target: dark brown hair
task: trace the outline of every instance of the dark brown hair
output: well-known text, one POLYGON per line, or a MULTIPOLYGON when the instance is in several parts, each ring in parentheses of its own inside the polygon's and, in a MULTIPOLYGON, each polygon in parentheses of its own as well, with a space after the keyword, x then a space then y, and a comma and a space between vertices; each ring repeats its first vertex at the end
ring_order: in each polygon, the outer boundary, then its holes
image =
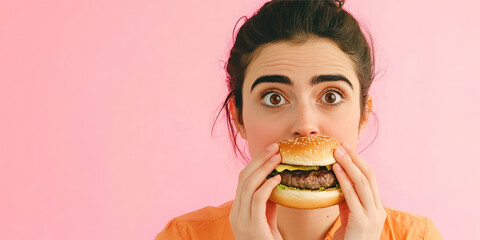
MULTIPOLYGON (((245 155, 239 148, 237 142, 237 132, 232 121, 228 104, 233 99, 238 112, 237 114, 239 122, 243 124, 242 115, 242 90, 246 69, 258 48, 264 44, 286 40, 297 43, 302 43, 312 38, 327 38, 334 41, 342 51, 349 55, 355 64, 357 76, 360 82, 360 108, 363 118, 369 88, 375 76, 375 64, 373 52, 373 47, 370 47, 357 21, 352 15, 342 8, 344 1, 326 0, 313 0, 309 1, 291 0, 275 0, 265 3, 251 18, 246 20, 237 33, 228 61, 225 65, 229 93, 226 98, 221 109, 226 111, 226 118, 231 141, 236 153, 240 153, 243 159, 247 159, 245 155)), ((214 126, 221 112, 220 111, 215 120, 214 126)))

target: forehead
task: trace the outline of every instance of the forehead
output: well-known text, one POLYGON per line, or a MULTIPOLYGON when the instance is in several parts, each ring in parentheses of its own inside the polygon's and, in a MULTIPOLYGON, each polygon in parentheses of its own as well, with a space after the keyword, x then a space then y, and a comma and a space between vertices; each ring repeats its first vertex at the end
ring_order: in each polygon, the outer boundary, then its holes
POLYGON ((351 58, 340 49, 334 41, 324 38, 315 38, 302 43, 295 43, 288 41, 284 41, 265 44, 255 51, 254 57, 246 69, 244 86, 248 88, 253 82, 257 78, 263 75, 279 74, 283 74, 291 77, 294 82, 308 80, 314 75, 327 74, 342 74, 351 80, 356 92, 359 84, 355 71, 355 66, 351 58))

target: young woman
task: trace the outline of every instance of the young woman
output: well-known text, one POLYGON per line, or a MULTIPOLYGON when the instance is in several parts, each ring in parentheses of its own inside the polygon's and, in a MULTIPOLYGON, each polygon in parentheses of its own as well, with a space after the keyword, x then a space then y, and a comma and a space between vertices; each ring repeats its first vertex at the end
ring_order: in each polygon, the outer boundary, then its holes
POLYGON ((374 76, 374 60, 371 49, 356 20, 342 8, 343 1, 318 1, 273 1, 266 4, 240 28, 226 67, 230 92, 224 104, 226 110, 233 143, 236 148, 237 133, 247 141, 251 158, 247 166, 240 173, 235 199, 217 208, 209 207, 173 219, 155 239, 441 239, 440 235, 429 218, 387 208, 382 205, 375 177, 367 162, 358 155, 356 148, 357 142, 369 119, 372 107, 372 98, 367 94, 374 76), (303 210, 284 207, 268 200, 272 191, 280 182, 280 175, 266 180, 267 176, 281 161, 277 142, 287 139, 318 135, 333 136, 341 142, 334 155, 337 162, 333 168, 346 199, 344 203, 330 207, 311 210, 303 210))

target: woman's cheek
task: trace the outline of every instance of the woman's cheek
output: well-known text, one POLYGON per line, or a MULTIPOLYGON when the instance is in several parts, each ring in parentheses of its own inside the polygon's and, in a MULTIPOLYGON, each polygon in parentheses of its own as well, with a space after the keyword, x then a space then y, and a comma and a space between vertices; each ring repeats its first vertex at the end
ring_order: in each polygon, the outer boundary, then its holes
POLYGON ((246 125, 247 138, 251 156, 255 156, 260 152, 266 147, 275 142, 282 140, 285 136, 284 127, 281 121, 273 121, 269 120, 265 121, 259 120, 254 121, 250 121, 251 124, 246 125))
POLYGON ((326 135, 332 136, 339 140, 341 142, 348 142, 352 146, 356 145, 358 138, 358 124, 355 119, 355 115, 350 117, 346 117, 333 120, 331 124, 324 131, 326 135))

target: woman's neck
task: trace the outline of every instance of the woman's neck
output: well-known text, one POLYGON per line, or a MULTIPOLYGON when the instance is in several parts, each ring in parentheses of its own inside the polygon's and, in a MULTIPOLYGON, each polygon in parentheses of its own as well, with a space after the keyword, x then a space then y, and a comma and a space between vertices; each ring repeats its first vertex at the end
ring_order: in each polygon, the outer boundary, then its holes
POLYGON ((331 207, 320 209, 308 210, 288 208, 277 204, 277 226, 283 238, 287 240, 302 239, 308 240, 313 239, 317 240, 325 238, 328 232, 335 222, 339 215, 339 210, 337 205, 331 207))

